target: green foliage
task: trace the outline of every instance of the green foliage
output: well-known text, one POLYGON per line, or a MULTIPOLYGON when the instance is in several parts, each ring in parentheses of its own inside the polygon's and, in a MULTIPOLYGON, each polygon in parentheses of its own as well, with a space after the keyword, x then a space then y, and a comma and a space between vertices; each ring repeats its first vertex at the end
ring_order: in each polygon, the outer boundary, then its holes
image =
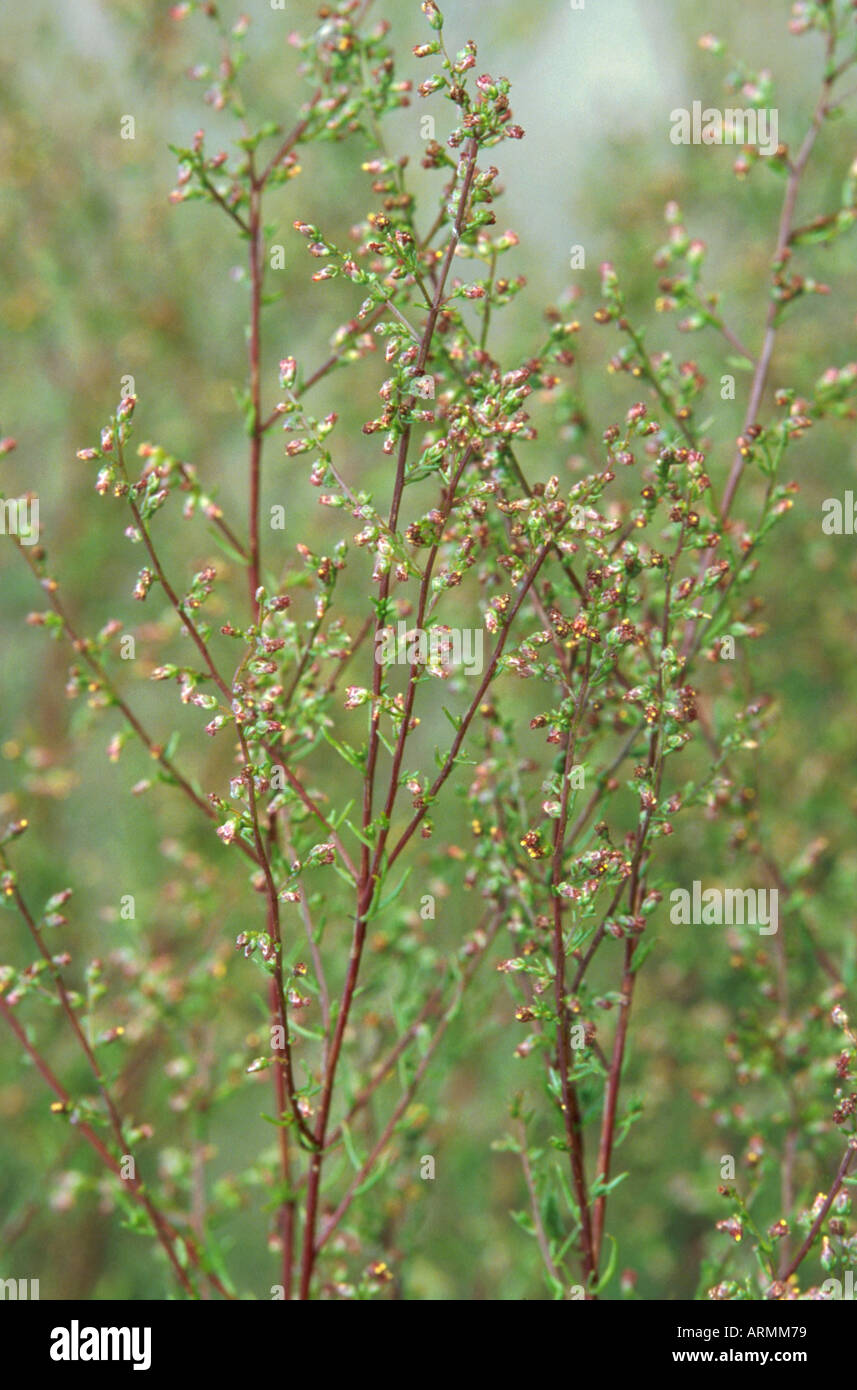
MULTIPOLYGON (((451 54, 438 6, 421 5, 432 36, 412 52, 431 72, 418 84, 397 74, 411 63, 369 5, 339 0, 308 37, 291 36, 306 97, 291 128, 261 112, 251 25, 206 2, 173 7, 209 55, 190 75, 204 82, 215 131, 170 146, 179 164, 171 205, 194 204, 242 260, 247 362, 229 433, 202 424, 186 451, 177 418, 131 388, 78 459, 101 501, 97 547, 70 554, 66 537, 13 538, 47 605, 27 618, 72 651, 65 693, 82 708, 67 730, 86 770, 93 730, 111 721, 108 755, 142 809, 129 812, 113 774, 35 775, 51 765, 24 714, 3 749, 20 768, 0 849, 5 921, 0 1007, 33 1087, 0 1091, 15 1125, 32 1113, 56 1179, 47 1221, 97 1209, 160 1252, 160 1294, 261 1298, 479 1297, 586 1296, 815 1297, 823 1275, 850 1267, 857 1043, 843 1004, 854 985, 855 945, 841 930, 854 858, 838 869, 809 794, 796 829, 782 807, 795 767, 788 736, 812 708, 813 692, 780 686, 798 711, 780 742, 763 597, 771 593, 779 626, 814 636, 807 592, 784 553, 799 486, 787 473, 811 430, 832 450, 855 415, 857 367, 817 325, 829 290, 811 258, 836 255, 857 214, 853 157, 834 142, 835 172, 812 191, 825 211, 800 226, 795 211, 856 62, 853 6, 802 4, 791 28, 822 42, 821 91, 803 143, 739 155, 738 180, 772 177, 779 205, 759 194, 746 216, 770 249, 754 283, 709 289, 706 247, 671 197, 658 249, 647 188, 637 188, 658 280, 629 243, 601 266, 597 297, 584 315, 584 282, 563 291, 539 328, 517 233, 496 230, 501 165, 521 138, 508 79, 479 72, 474 40, 451 54), (675 923, 669 890, 702 878, 780 894, 775 934, 675 923), (79 775, 97 789, 92 840, 120 829, 107 868, 79 833, 66 848, 58 809, 79 775), (414 94, 448 132, 423 144, 422 173, 392 149, 414 94), (308 309, 342 318, 320 359, 308 309), (100 612, 87 571, 99 562, 117 619, 100 612), (321 201, 304 189, 305 160, 330 177, 321 201), (803 357, 794 330, 799 311, 819 336, 803 357), (696 334, 710 370, 678 351, 686 333, 696 334), (729 290, 748 308, 734 329, 729 290)), ((223 276, 201 263, 182 285, 186 342, 201 299, 218 315, 223 276)), ((756 109, 778 101, 771 72, 735 64, 726 81, 756 109)), ((43 1179, 11 1164, 13 1235, 43 1179)), ((71 419, 92 433, 103 383, 95 376, 71 419)), ((152 1291, 155 1265, 115 1281, 130 1297, 152 1291)), ((819 679, 836 690, 840 663, 828 634, 819 679)), ((822 577, 829 562, 805 535, 800 563, 822 577)), ((131 330, 120 302, 106 316, 110 342, 131 330)), ((137 1269, 137 1242, 116 1245, 119 1270, 137 1269)), ((181 415, 195 417, 194 389, 181 393, 181 415)))

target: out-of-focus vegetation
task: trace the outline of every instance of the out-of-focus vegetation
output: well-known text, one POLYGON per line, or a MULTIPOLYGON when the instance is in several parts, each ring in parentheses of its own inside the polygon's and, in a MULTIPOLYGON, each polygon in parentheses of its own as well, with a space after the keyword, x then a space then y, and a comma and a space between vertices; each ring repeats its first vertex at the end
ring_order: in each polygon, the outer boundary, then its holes
MULTIPOLYGON (((193 463, 231 516, 244 516, 246 443, 232 389, 244 384, 246 300, 242 247, 204 205, 170 206, 176 160, 169 150, 202 126, 215 147, 220 121, 185 72, 199 57, 198 32, 173 23, 160 0, 102 0, 63 6, 38 0, 3 11, 0 56, 0 317, 3 339, 0 430, 19 444, 1 463, 5 496, 38 490, 45 544, 81 631, 94 632, 110 618, 156 623, 158 611, 135 611, 127 541, 92 495, 92 472, 75 457, 115 406, 124 374, 135 377, 138 433, 193 463), (118 138, 122 115, 135 116, 136 139, 118 138)), ((513 267, 529 284, 498 326, 500 344, 538 343, 537 311, 581 286, 575 312, 586 325, 576 367, 589 430, 558 456, 539 439, 526 448, 531 477, 571 480, 627 400, 627 384, 604 371, 608 349, 594 324, 600 261, 616 263, 633 321, 649 324, 649 344, 695 360, 711 382, 735 370, 734 437, 741 428, 747 388, 716 335, 679 336, 673 319, 655 314, 666 202, 678 200, 690 233, 708 243, 706 283, 723 290, 725 317, 753 351, 758 349, 783 180, 761 160, 745 180, 731 174, 735 150, 672 146, 669 113, 674 106, 725 105, 721 66, 696 45, 710 8, 671 1, 594 3, 579 13, 557 0, 533 6, 447 3, 446 31, 456 48, 473 36, 486 66, 511 78, 514 109, 527 139, 502 146, 503 222, 521 236, 513 267), (586 270, 569 271, 572 246, 585 247, 586 270)), ((752 688, 772 694, 778 713, 763 751, 737 764, 754 800, 749 822, 682 818, 667 857, 677 883, 714 873, 738 884, 759 861, 755 840, 779 866, 813 858, 803 885, 820 945, 846 962, 845 984, 855 990, 857 686, 854 537, 821 534, 821 501, 855 487, 855 429, 821 425, 796 446, 787 469, 801 489, 765 560, 752 688)), ((4 820, 27 816, 33 829, 15 850, 22 883, 36 902, 72 884, 80 957, 121 949, 143 925, 178 974, 213 911, 224 929, 221 958, 234 973, 233 937, 245 927, 246 895, 212 860, 209 832, 166 790, 135 799, 127 790, 150 772, 145 752, 130 746, 116 765, 105 754, 110 728, 63 698, 69 652, 24 623, 40 595, 6 539, 0 542, 0 810, 4 820), (135 894, 137 921, 120 921, 118 902, 135 894), (175 857, 177 837, 198 857, 175 857)), ((662 930, 638 983, 627 1088, 644 1106, 616 1161, 631 1174, 612 1196, 611 1225, 622 1231, 621 1268, 636 1270, 640 1297, 687 1298, 697 1291, 702 1260, 725 1253, 719 1156, 733 1152, 747 1173, 744 1103, 785 1132, 784 1095, 770 1079, 737 1085, 726 1042, 739 1014, 762 1006, 720 929, 662 930)), ((378 1195, 378 1230, 394 1229, 403 1298, 535 1299, 545 1296, 534 1245, 508 1215, 526 1202, 515 1155, 497 1150, 520 1062, 508 1038, 508 1000, 490 968, 477 978, 414 1120, 414 1151, 440 1154, 435 1183, 401 1182, 378 1195)), ((111 1218, 109 1189, 76 1191, 77 1172, 97 1172, 49 1110, 49 1095, 0 1034, 0 1275, 40 1277, 43 1297, 162 1297, 164 1288, 144 1245, 111 1218)), ((263 380, 276 400, 276 362, 299 347, 302 363, 322 362, 333 330, 355 312, 360 293, 345 281, 313 285, 294 219, 317 223, 340 245, 369 205, 368 181, 350 144, 309 149, 300 175, 276 193, 288 294, 268 312, 263 380)), ((814 102, 821 59, 818 37, 789 37, 787 4, 722 0, 713 22, 728 49, 773 70, 780 93, 780 140, 799 140, 814 102)), ((811 385, 826 365, 855 359, 855 240, 804 250, 805 272, 838 286, 782 331, 771 381, 811 385)), ((248 41, 257 107, 289 124, 301 98, 287 32, 319 23, 304 0, 279 13, 257 0, 248 41)), ((353 440, 348 476, 382 492, 389 462, 360 431, 381 377, 375 359, 353 366, 337 399, 341 437, 353 440)), ((200 1142, 212 1145, 212 1177, 252 1163, 254 1122, 270 1098, 249 1088, 226 1114, 200 1118, 200 1142)), ((801 195, 809 207, 839 206, 842 154, 857 156, 857 102, 824 134, 801 195)), ((312 547, 323 523, 274 438, 265 475, 265 505, 307 506, 302 535, 312 547)), ((235 1278, 262 1294, 273 1281, 251 1262, 268 1226, 261 1202, 236 1212, 230 1237, 248 1254, 235 1278)), ((780 925, 794 958, 793 1007, 811 1009, 824 986, 792 912, 780 925)), ((462 864, 452 861, 433 932, 443 948, 471 925, 462 864)), ((142 1119, 172 1056, 169 1039, 128 1078, 126 1105, 142 1119)), ((422 80, 409 48, 426 36, 417 3, 378 4, 392 20, 403 72, 422 80)), ((422 170, 418 102, 388 122, 388 144, 411 154, 416 192, 433 178, 422 170)), ((263 1025, 250 993, 230 979, 228 1033, 237 1049, 263 1025)), ((173 569, 229 564, 197 534, 193 555, 177 535, 164 556, 173 569)), ((224 752, 188 743, 188 766, 208 786, 229 775, 224 752)), ((840 1136, 821 1135, 817 1169, 794 1171, 795 1187, 835 1170, 840 1136)), ((60 1075, 78 1066, 59 1017, 51 1055, 60 1075)), ((157 727, 159 693, 140 680, 133 694, 140 714, 157 727)), ((0 960, 21 958, 13 916, 2 914, 0 960)), ((777 1220, 781 1193, 772 1167, 759 1224, 777 1220)), ((450 807, 443 838, 467 845, 469 825, 450 807)), ((721 490, 732 456, 725 450, 707 464, 721 490)), ((170 1134, 157 1133, 162 1172, 169 1175, 170 1134)), ((179 712, 188 733, 199 718, 179 712)), ((732 679, 746 681, 740 655, 732 679)))

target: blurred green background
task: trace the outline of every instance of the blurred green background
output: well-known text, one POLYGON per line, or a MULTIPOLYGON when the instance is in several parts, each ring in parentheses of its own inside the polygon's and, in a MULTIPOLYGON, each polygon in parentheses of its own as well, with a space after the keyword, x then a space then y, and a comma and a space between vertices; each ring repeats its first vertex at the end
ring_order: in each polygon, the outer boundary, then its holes
MULTIPOLYGON (((116 617, 146 645, 145 626, 163 615, 131 599, 139 559, 123 537, 117 508, 94 497, 92 471, 74 452, 94 442, 130 373, 139 396, 135 432, 193 463, 239 529, 243 526, 245 442, 232 391, 245 380, 243 248, 226 219, 202 204, 170 206, 176 163, 168 148, 204 127, 210 149, 231 133, 185 70, 215 55, 201 23, 174 24, 160 0, 33 0, 2 11, 0 52, 0 431, 19 443, 0 463, 6 496, 37 490, 50 565, 82 632, 116 617), (135 118, 135 140, 119 139, 121 117, 135 118)), ((603 368, 617 341, 591 326, 601 260, 615 261, 634 321, 649 324, 649 347, 670 346, 718 383, 729 349, 712 335, 683 338, 654 313, 665 202, 679 200, 689 232, 709 244, 705 285, 723 290, 726 318, 753 350, 759 346, 765 284, 784 185, 762 162, 744 182, 731 174, 734 150, 674 147, 667 136, 673 106, 736 105, 723 89, 724 66, 696 46, 711 7, 677 0, 592 0, 579 12, 561 1, 446 0, 447 42, 478 41, 478 70, 507 75, 525 140, 497 152, 507 194, 496 213, 522 240, 506 269, 527 276, 528 289, 498 321, 495 347, 509 364, 536 348, 543 327, 536 316, 575 283, 583 287, 579 378, 595 440, 635 397, 603 368), (569 272, 570 247, 585 246, 586 271, 569 272)), ((132 892, 157 950, 194 954, 194 941, 174 939, 180 911, 215 958, 227 960, 247 902, 238 871, 224 874, 210 835, 165 788, 136 799, 126 789, 149 771, 144 753, 129 747, 115 766, 103 751, 119 721, 98 719, 63 696, 69 651, 23 621, 41 598, 26 568, 8 541, 0 541, 0 813, 28 817, 33 829, 13 851, 26 893, 37 903, 69 883, 77 955, 108 952, 141 927, 115 920, 120 895, 132 892), (169 864, 162 851, 178 833, 200 853, 199 865, 169 864)), ((826 948, 853 972, 855 953, 857 679, 854 538, 821 535, 820 501, 854 487, 857 443, 853 426, 812 430, 786 464, 801 490, 762 567, 764 638, 753 646, 754 686, 774 695, 779 715, 759 768, 746 764, 767 846, 787 865, 820 836, 828 842, 811 879, 814 916, 826 948)), ((616 1158, 631 1174, 614 1197, 609 1228, 621 1233, 620 1267, 635 1269, 642 1297, 692 1297, 703 1254, 727 1243, 713 1234, 721 1153, 742 1154, 745 1139, 728 1112, 737 1099, 761 1115, 780 1103, 764 1086, 738 1097, 723 1045, 738 1010, 757 1007, 751 986, 735 980, 724 939, 700 932, 664 933, 640 977, 627 1094, 641 1097, 645 1112, 616 1158), (705 1090, 721 1108, 721 1124, 691 1098, 705 1090)), ((441 1155, 436 1183, 402 1185, 395 1211, 403 1298, 544 1298, 535 1246, 507 1215, 525 1202, 515 1157, 490 1148, 504 1134, 510 1092, 539 1081, 511 1052, 508 998, 488 967, 445 1046, 419 1151, 441 1155)), ((0 1276, 40 1277, 42 1297, 162 1297, 166 1281, 137 1239, 121 1230, 93 1192, 70 1202, 60 1174, 88 1167, 71 1132, 49 1116, 47 1091, 0 1034, 0 1276)), ((304 151, 302 176, 272 195, 287 255, 285 300, 267 311, 264 378, 268 408, 276 398, 276 361, 293 352, 308 366, 325 358, 331 333, 360 303, 347 281, 316 286, 294 218, 318 223, 339 244, 372 203, 355 142, 304 151)), ((720 0, 713 23, 730 51, 775 74, 782 141, 800 140, 818 91, 820 40, 788 37, 789 5, 769 0, 720 0)), ((798 309, 781 332, 771 383, 808 388, 826 366, 855 359, 855 240, 803 253, 801 266, 836 289, 798 309)), ((283 13, 255 0, 246 81, 257 111, 288 126, 302 96, 287 32, 314 28, 314 5, 291 2, 283 13)), ((384 495, 386 461, 358 425, 374 413, 383 365, 377 354, 319 389, 311 408, 340 410, 348 476, 384 495)), ((669 851, 676 880, 747 866, 728 823, 684 816, 669 851)), ((857 153, 856 106, 822 138, 801 199, 808 217, 838 204, 843 171, 857 153)), ((301 538, 323 544, 329 519, 271 438, 264 501, 299 513, 301 538)), ((259 1101, 248 1093, 212 1123, 210 1138, 234 1168, 253 1159, 259 1101)), ((265 1217, 256 1209, 236 1216, 236 1278, 266 1297, 265 1217)), ((374 11, 391 19, 401 76, 425 76, 409 50, 427 34, 416 0, 377 0, 374 11)), ((411 154, 413 186, 435 196, 440 177, 420 171, 419 100, 386 124, 388 147, 411 154)), ((133 704, 153 730, 198 728, 198 714, 163 705, 161 688, 129 676, 133 704)), ((708 466, 721 489, 745 406, 740 375, 735 403, 717 403, 719 447, 708 466)), ((200 528, 181 533, 165 551, 172 573, 187 574, 217 556, 200 528)), ((574 478, 562 440, 548 432, 526 452, 531 477, 574 478)), ((452 909, 438 912, 437 940, 452 945, 472 911, 451 865, 452 909)), ((188 740, 182 756, 206 788, 226 776, 223 754, 188 740)), ((824 985, 799 947, 795 1009, 810 1008, 824 985)), ((796 1175, 815 1192, 837 1157, 833 1141, 796 1175)), ((238 992, 227 1027, 236 1046, 260 1018, 238 992)), ((28 960, 14 917, 3 914, 0 960, 28 960)), ((77 1066, 61 1026, 49 1052, 61 1076, 77 1066)), ((157 1085, 161 1056, 141 1067, 140 1095, 157 1085)), ((450 811, 449 840, 463 837, 450 811)), ((773 1191, 764 1214, 780 1215, 773 1191)))

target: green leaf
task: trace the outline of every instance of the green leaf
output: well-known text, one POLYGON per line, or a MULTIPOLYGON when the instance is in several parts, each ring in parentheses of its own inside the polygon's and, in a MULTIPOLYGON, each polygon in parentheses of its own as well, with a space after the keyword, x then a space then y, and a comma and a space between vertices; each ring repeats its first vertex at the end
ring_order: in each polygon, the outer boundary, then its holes
POLYGON ((354 1146, 351 1135, 350 1128, 345 1121, 342 1121, 341 1128, 344 1146, 355 1171, 359 1172, 363 1166, 354 1146))
POLYGON ((339 754, 342 758, 358 771, 364 771, 365 754, 354 749, 347 744, 338 742, 327 730, 322 730, 324 738, 339 754))
POLYGON ((591 1194, 595 1197, 609 1194, 613 1190, 628 1176, 628 1172, 623 1172, 612 1179, 606 1184, 598 1182, 593 1183, 591 1190, 591 1194))
POLYGON ((610 1256, 606 1270, 599 1280, 593 1291, 596 1294, 600 1294, 606 1287, 613 1275, 616 1267, 618 1255, 618 1246, 616 1240, 608 1234, 607 1237, 611 1244, 611 1251, 610 1256))
POLYGON ((544 1272, 546 1281, 552 1291, 555 1301, 561 1301, 565 1296, 565 1287, 547 1268, 544 1272))
POLYGON ((366 1180, 355 1189, 355 1197, 359 1196, 368 1191, 386 1174, 387 1164, 382 1162, 376 1168, 373 1173, 368 1176, 366 1180))
POLYGON ((530 1236, 535 1236, 535 1228, 530 1213, 525 1211, 510 1211, 511 1220, 530 1236))
POLYGON ((371 850, 374 848, 374 840, 363 833, 361 829, 354 825, 351 820, 346 819, 345 823, 348 828, 362 844, 371 850))
POLYGON ((410 877, 412 871, 412 867, 406 871, 397 887, 390 892, 378 905, 377 912, 379 913, 396 900, 410 877))
POLYGON ((279 1119, 265 1112, 260 1112, 260 1117, 274 1126, 288 1128, 294 1123, 291 1115, 284 1118, 279 1119))
POLYGON ((648 956, 657 944, 658 938, 653 936, 647 938, 641 945, 636 948, 631 964, 631 973, 634 974, 638 971, 648 956))
POLYGON ((290 1018, 290 1029, 295 1033, 311 1040, 319 1042, 324 1040, 324 1034, 322 1030, 318 1029, 311 1029, 297 1023, 294 1018, 290 1018))
POLYGON ((171 762, 174 758, 178 749, 180 740, 180 733, 176 729, 171 735, 164 751, 164 757, 171 762))
POLYGON ((555 1194, 550 1192, 544 1202, 542 1208, 542 1218, 546 1233, 552 1239, 557 1241, 562 1239, 565 1234, 565 1230, 560 1216, 558 1204, 555 1194))
POLYGON ((204 1267, 209 1267, 218 1277, 229 1293, 236 1294, 236 1288, 227 1269, 222 1249, 218 1242, 210 1232, 206 1232, 202 1263, 204 1267))
POLYGON ((818 226, 809 226, 797 233, 793 234, 790 240, 790 245, 801 246, 823 244, 833 241, 840 235, 843 230, 835 219, 818 226))
POLYGON ((155 1229, 146 1212, 124 1191, 120 1187, 115 1194, 117 1203, 123 1210, 125 1217, 121 1224, 124 1228, 137 1234, 154 1237, 156 1233, 155 1229))
POLYGON ((224 553, 235 563, 241 566, 247 565, 246 557, 241 555, 239 551, 233 546, 222 532, 217 528, 213 526, 208 528, 209 534, 214 542, 220 550, 224 553))
POLYGON ((275 1210, 285 1203, 299 1198, 300 1194, 299 1189, 292 1188, 287 1182, 279 1182, 272 1185, 268 1200, 262 1204, 262 1210, 267 1211, 275 1210))

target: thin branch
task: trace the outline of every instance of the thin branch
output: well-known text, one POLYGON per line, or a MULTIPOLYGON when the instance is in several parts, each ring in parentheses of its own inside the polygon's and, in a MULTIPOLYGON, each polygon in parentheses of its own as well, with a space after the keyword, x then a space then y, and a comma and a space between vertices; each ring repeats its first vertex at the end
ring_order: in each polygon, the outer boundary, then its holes
POLYGON ((539 1205, 527 1144, 526 1128, 523 1119, 519 1119, 519 1135, 521 1163, 528 1192, 533 1223, 540 1252, 547 1272, 559 1285, 564 1283, 563 1277, 553 1260, 539 1205))
POLYGON ((857 1152, 857 1138, 851 1138, 828 1194, 805 1240, 796 1255, 781 1276, 782 1281, 786 1282, 797 1270, 808 1254, 848 1173, 857 1152))
POLYGON ((461 997, 484 956, 499 927, 500 917, 499 913, 488 931, 485 945, 472 959, 462 974, 460 985, 455 998, 443 1016, 416 1069, 412 1079, 395 1108, 370 1153, 352 1180, 333 1214, 327 1221, 314 1247, 314 1257, 316 1257, 347 1213, 356 1193, 373 1169, 378 1158, 388 1145, 397 1125, 411 1102, 434 1054, 452 1019, 458 1010, 461 997))

